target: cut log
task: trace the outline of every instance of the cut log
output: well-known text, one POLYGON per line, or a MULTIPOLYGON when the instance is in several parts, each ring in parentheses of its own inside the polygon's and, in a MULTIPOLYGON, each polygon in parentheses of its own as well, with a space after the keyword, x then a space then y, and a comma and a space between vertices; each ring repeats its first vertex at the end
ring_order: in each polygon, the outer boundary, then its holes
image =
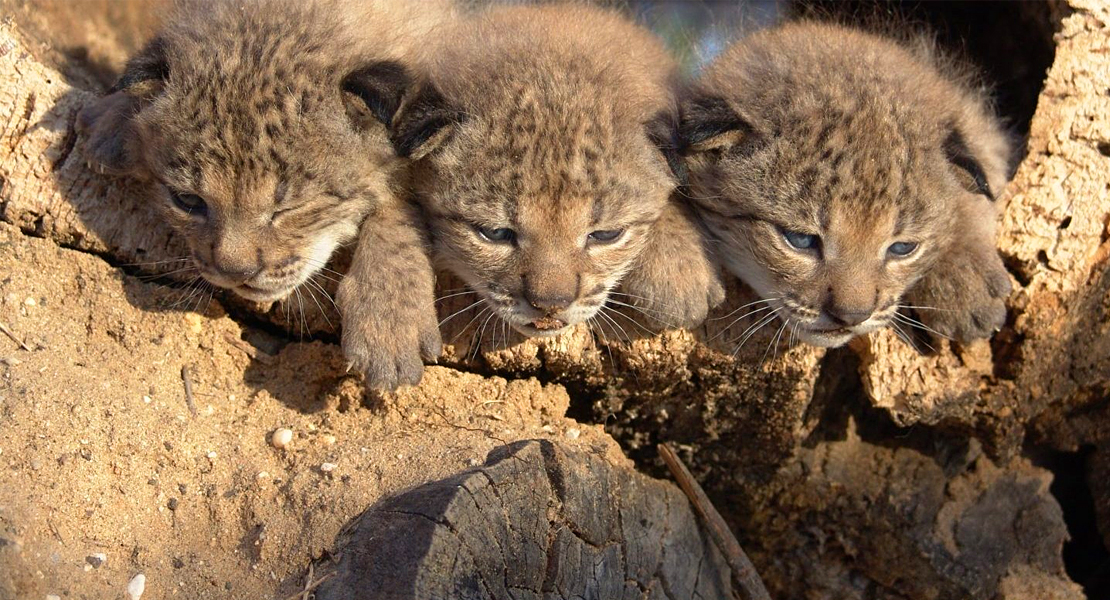
POLYGON ((316 593, 317 600, 525 600, 587 598, 619 600, 681 598, 732 599, 731 572, 711 539, 700 528, 687 498, 676 487, 610 464, 598 455, 568 451, 546 440, 516 443, 494 451, 484 466, 383 501, 358 518, 338 544, 338 566, 316 593))

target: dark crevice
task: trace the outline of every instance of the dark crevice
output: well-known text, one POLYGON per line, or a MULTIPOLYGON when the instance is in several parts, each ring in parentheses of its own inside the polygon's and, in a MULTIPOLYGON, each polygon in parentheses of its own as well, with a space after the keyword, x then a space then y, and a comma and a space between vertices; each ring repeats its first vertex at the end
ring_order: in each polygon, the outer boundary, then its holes
POLYGON ((1028 272, 1026 265, 1020 258, 1008 253, 1002 252, 1001 255, 1004 266, 1008 272, 1018 283, 1022 287, 1027 287, 1032 282, 1032 273, 1028 272))
POLYGON ((1081 585, 1089 598, 1110 598, 1110 554, 1099 531, 1095 501, 1088 479, 1088 467, 1093 448, 1085 447, 1076 452, 1057 452, 1033 449, 1031 455, 1035 464, 1051 471, 1054 475, 1050 490, 1060 506, 1070 539, 1064 543, 1063 558, 1068 576, 1081 585))

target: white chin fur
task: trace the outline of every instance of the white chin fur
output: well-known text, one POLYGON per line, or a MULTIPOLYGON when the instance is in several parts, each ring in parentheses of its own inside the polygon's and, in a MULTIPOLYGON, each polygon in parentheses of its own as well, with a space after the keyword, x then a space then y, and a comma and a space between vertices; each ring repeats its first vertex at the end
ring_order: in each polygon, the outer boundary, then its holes
POLYGON ((799 328, 797 335, 798 339, 810 345, 831 348, 841 347, 859 334, 854 333, 838 334, 829 334, 820 332, 808 331, 799 328))
POLYGON ((230 285, 205 277, 216 286, 234 291, 237 295, 251 301, 262 303, 278 301, 286 298, 324 267, 339 244, 339 236, 332 234, 320 236, 302 262, 304 266, 295 276, 276 282, 263 280, 252 280, 251 285, 230 285))

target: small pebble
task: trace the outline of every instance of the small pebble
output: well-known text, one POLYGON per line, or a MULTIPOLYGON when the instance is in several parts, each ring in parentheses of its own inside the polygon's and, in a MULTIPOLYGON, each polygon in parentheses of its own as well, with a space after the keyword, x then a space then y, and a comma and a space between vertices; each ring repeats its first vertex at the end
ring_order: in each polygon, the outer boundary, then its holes
POLYGON ((207 458, 212 459, 213 459, 217 458, 218 454, 214 451, 209 451, 207 454, 207 458))
POLYGON ((37 301, 32 297, 27 297, 24 302, 27 306, 35 306, 37 305, 37 301))
POLYGON ((279 428, 273 432, 271 439, 271 443, 275 448, 282 449, 287 447, 291 443, 293 436, 292 430, 287 428, 279 428))
POLYGON ((172 511, 176 511, 178 507, 179 502, 177 498, 170 498, 167 504, 167 508, 172 511))
POLYGON ((569 439, 573 440, 579 438, 581 434, 580 430, 576 428, 570 428, 565 432, 565 436, 569 439))
POLYGON ((330 435, 325 435, 321 438, 325 444, 331 445, 335 444, 337 440, 336 436, 328 434, 330 435))
POLYGON ((321 464, 320 469, 325 473, 333 471, 337 468, 337 464, 331 463, 326 462, 321 464))
POLYGON ((0 360, 4 364, 10 366, 17 366, 23 363, 20 359, 13 357, 6 357, 0 360))
POLYGON ((127 589, 129 600, 140 600, 141 597, 145 590, 145 583, 146 579, 144 574, 140 573, 132 578, 128 584, 127 589))
POLYGON ((256 476, 257 479, 264 479, 269 478, 270 474, 266 471, 260 471, 256 476))
POLYGON ((102 553, 97 553, 92 555, 87 556, 85 560, 86 560, 87 565, 93 568, 99 568, 106 562, 107 558, 106 554, 102 553))
POLYGON ((144 395, 143 398, 143 402, 147 404, 149 404, 152 402, 152 398, 150 396, 144 395))
POLYGON ((478 466, 479 462, 476 458, 469 458, 466 462, 467 466, 473 467, 478 466))
POLYGON ((51 594, 47 594, 49 595, 46 595, 45 600, 61 600, 60 596, 51 594))

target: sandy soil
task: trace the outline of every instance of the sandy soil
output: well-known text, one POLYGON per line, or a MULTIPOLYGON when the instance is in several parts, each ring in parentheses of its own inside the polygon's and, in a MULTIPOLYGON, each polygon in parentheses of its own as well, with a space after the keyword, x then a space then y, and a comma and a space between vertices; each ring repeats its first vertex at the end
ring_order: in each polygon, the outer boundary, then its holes
POLYGON ((182 292, 130 278, 93 255, 71 251, 0 224, 0 321, 24 345, 3 334, 0 344, 0 598, 123 598, 128 581, 138 573, 146 575, 146 598, 283 598, 302 588, 308 561, 325 555, 343 525, 383 496, 451 474, 484 460, 487 451, 506 441, 547 437, 607 453, 614 462, 625 462, 615 444, 597 426, 583 426, 564 418, 569 398, 562 388, 527 379, 513 382, 431 367, 421 387, 394 396, 362 400, 358 378, 345 375, 338 347, 316 341, 291 341, 237 324, 213 300, 202 313, 166 308, 181 300, 182 292), (280 450, 269 443, 273 431, 283 426, 294 430, 292 445, 280 450), (187 407, 181 367, 190 366, 196 414, 187 407), (241 340, 254 339, 274 356, 241 340))

